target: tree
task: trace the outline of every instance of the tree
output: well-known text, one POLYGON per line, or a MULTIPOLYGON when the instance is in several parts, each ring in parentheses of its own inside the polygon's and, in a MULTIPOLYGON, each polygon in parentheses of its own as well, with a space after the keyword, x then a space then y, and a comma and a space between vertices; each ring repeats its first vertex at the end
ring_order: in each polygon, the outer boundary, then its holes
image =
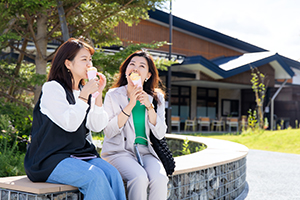
MULTIPOLYGON (((105 93, 110 86, 111 86, 116 74, 118 73, 121 64, 129 55, 138 50, 145 49, 155 49, 167 43, 168 42, 155 42, 157 43, 145 44, 132 44, 128 45, 125 49, 120 50, 120 51, 113 54, 107 54, 102 51, 96 51, 94 55, 93 56, 93 62, 94 66, 98 68, 98 71, 102 71, 104 72, 107 79, 107 86, 105 92, 104 90, 105 93)), ((167 67, 179 62, 172 60, 168 60, 164 58, 157 58, 155 59, 154 60, 155 64, 158 69, 163 71, 167 70, 167 67)))
MULTIPOLYGON (((66 0, 62 1, 52 0, 5 0, 0 2, 0 8, 2 19, 0 22, 0 31, 3 33, 0 37, 0 48, 10 48, 19 53, 35 61, 37 74, 46 75, 47 62, 52 59, 55 52, 49 54, 47 51, 47 43, 54 42, 59 45, 63 42, 62 37, 61 24, 58 13, 62 5, 65 15, 61 19, 62 21, 66 20, 70 36, 74 37, 83 36, 91 41, 97 47, 116 45, 121 45, 121 42, 114 32, 114 28, 121 22, 131 25, 137 23, 142 19, 148 19, 148 10, 156 7, 160 7, 165 0, 145 0, 141 1, 127 0, 117 0, 113 2, 108 0, 97 1, 95 0, 82 1, 78 0, 66 0), (36 49, 33 51, 23 50, 26 44, 20 45, 22 40, 33 45, 36 49)), ((34 90, 36 102, 41 89, 41 85, 37 85, 34 90)))
MULTIPOLYGON (((266 85, 268 84, 265 84, 266 80, 265 79, 265 75, 258 70, 257 68, 253 68, 251 67, 252 72, 251 73, 252 77, 251 81, 252 85, 252 88, 255 94, 255 99, 257 107, 258 123, 260 129, 263 129, 264 127, 264 100, 266 92, 266 85)), ((256 121, 255 122, 256 124, 256 121)))

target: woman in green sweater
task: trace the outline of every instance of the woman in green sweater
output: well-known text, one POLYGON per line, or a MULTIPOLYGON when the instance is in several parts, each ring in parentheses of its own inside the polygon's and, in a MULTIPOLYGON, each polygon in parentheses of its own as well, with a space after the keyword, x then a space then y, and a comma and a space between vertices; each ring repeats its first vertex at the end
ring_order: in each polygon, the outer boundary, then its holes
POLYGON ((109 116, 109 121, 107 126, 104 130, 105 136, 101 156, 118 169, 124 181, 127 181, 128 199, 147 200, 147 189, 149 186, 149 200, 167 200, 167 188, 168 178, 161 162, 151 145, 149 135, 151 130, 154 136, 160 139, 164 137, 166 132, 167 127, 165 121, 165 105, 164 94, 158 87, 160 81, 156 67, 151 56, 144 51, 137 51, 129 56, 120 67, 119 77, 112 88, 107 92, 104 102, 104 108, 109 116), (157 103, 157 111, 155 111, 153 104, 154 99, 157 103), (141 78, 141 84, 135 84, 135 80, 141 78), (135 77, 132 75, 134 71, 135 77), (138 156, 136 149, 139 153, 138 156))

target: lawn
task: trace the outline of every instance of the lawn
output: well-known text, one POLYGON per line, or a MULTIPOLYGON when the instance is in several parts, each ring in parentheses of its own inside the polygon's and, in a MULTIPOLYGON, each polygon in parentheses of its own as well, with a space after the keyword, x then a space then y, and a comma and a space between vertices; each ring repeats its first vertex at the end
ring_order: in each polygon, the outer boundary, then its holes
MULTIPOLYGON (((262 133, 250 133, 237 135, 235 134, 213 133, 199 133, 189 134, 191 135, 227 140, 245 145, 250 149, 264 150, 277 152, 288 153, 300 154, 300 129, 285 129, 287 130, 265 131, 262 133)), ((93 140, 103 140, 103 134, 93 134, 93 140)))
POLYGON ((227 140, 245 145, 250 149, 262 150, 278 152, 300 154, 300 129, 288 129, 286 130, 269 131, 265 131, 262 133, 250 133, 238 135, 233 134, 207 133, 196 133, 191 135, 194 135, 204 137, 214 138, 218 139, 227 140))

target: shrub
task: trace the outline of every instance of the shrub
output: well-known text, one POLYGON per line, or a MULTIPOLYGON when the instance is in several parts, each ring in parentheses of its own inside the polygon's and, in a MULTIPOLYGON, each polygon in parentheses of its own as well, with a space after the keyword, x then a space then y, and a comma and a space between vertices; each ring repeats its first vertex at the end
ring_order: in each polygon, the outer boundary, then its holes
POLYGON ((6 131, 7 130, 2 130, 2 132, 0 136, 0 177, 23 175, 25 174, 24 165, 23 167, 25 153, 18 151, 18 143, 16 137, 13 141, 12 139, 6 131))

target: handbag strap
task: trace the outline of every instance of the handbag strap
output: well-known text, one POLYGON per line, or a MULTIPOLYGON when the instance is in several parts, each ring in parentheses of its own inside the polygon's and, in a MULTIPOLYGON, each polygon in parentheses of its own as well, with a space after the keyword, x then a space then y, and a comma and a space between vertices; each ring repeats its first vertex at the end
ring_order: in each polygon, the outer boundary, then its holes
MULTIPOLYGON (((153 101, 152 104, 153 102, 155 112, 157 112, 157 102, 153 97, 153 101)), ((155 137, 153 134, 151 128, 150 131, 150 136, 151 134, 155 137)), ((152 144, 152 141, 151 142, 152 144)))
POLYGON ((152 104, 153 102, 155 112, 157 112, 157 102, 153 97, 153 101, 152 104))

